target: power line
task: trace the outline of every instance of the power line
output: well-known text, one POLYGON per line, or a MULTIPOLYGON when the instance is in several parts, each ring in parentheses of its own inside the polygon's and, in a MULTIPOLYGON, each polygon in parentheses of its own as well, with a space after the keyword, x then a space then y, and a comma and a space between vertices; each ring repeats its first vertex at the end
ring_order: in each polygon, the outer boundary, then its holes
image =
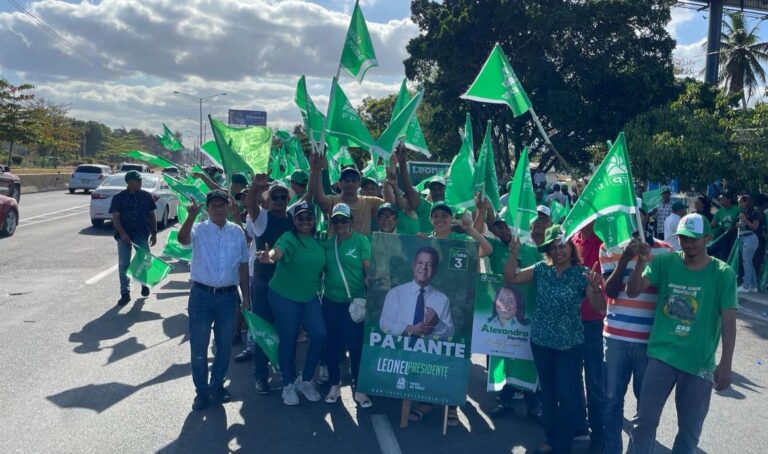
POLYGON ((109 73, 112 79, 119 83, 124 79, 122 75, 104 65, 80 49, 49 26, 43 21, 37 17, 14 0, 8 0, 9 3, 22 13, 26 15, 30 18, 41 28, 57 40, 66 46, 83 59, 92 65, 109 73))

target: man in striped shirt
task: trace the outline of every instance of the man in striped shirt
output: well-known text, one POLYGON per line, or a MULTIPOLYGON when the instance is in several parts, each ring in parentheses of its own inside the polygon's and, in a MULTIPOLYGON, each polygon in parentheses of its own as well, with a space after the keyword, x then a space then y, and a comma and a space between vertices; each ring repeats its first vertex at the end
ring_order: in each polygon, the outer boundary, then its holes
MULTIPOLYGON (((603 335, 605 339, 604 361, 605 367, 605 387, 607 403, 605 418, 605 454, 622 454, 623 403, 630 379, 632 378, 635 397, 639 401, 641 386, 647 363, 646 349, 654 317, 657 301, 657 289, 650 287, 634 298, 630 298, 625 291, 627 282, 637 262, 638 248, 641 242, 636 238, 625 242, 610 250, 606 249, 605 245, 601 245, 599 259, 605 282, 605 290, 608 297, 607 314, 604 324, 603 335)), ((672 252, 672 246, 649 235, 649 229, 645 228, 646 240, 650 246, 653 256, 672 252)), ((641 210, 643 224, 647 222, 647 215, 641 210)))

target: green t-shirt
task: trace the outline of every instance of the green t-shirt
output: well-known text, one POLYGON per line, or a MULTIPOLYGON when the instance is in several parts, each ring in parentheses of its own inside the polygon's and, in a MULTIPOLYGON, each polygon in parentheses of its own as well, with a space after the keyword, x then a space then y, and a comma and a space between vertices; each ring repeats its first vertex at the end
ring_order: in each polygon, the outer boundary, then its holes
POLYGON ((406 235, 414 235, 420 232, 421 224, 421 220, 417 217, 412 217, 407 214, 403 211, 399 210, 397 211, 398 225, 397 223, 396 233, 406 235))
MULTIPOLYGON (((365 297, 365 293, 363 261, 369 261, 371 254, 371 244, 369 239, 361 234, 354 232, 351 237, 341 242, 338 247, 339 260, 343 269, 352 298, 360 298, 365 297)), ((336 258, 335 237, 328 239, 325 243, 325 294, 330 300, 341 303, 347 303, 349 300, 336 258)))
MULTIPOLYGON (((497 239, 487 239, 493 248, 493 252, 489 257, 490 265, 492 273, 503 275, 505 266, 509 260, 509 249, 508 245, 497 239)), ((536 246, 529 243, 522 243, 518 257, 520 269, 532 266, 536 263, 543 260, 543 254, 537 251, 536 246)), ((533 284, 517 285, 523 294, 525 301, 526 314, 533 314, 535 307, 535 287, 533 284)))
POLYGON ((715 258, 703 269, 696 271, 691 270, 683 263, 683 251, 654 257, 643 273, 653 287, 658 289, 658 303, 647 351, 648 356, 657 359, 685 372, 712 381, 715 364, 715 355, 721 333, 721 311, 732 308, 738 308, 735 273, 727 264, 715 258))
MULTIPOLYGON (((449 239, 467 241, 474 241, 474 240, 471 236, 453 231, 451 231, 449 235, 445 238, 442 239, 449 239)), ((435 232, 431 232, 428 237, 431 238, 437 238, 434 233, 435 232)))
POLYGON ((713 221, 717 221, 717 230, 716 234, 721 234, 734 225, 738 221, 739 217, 740 210, 738 206, 733 206, 727 209, 722 207, 716 211, 713 217, 713 221))
POLYGON ((432 203, 423 198, 421 198, 419 205, 415 211, 416 211, 419 221, 419 231, 424 233, 428 233, 432 232, 433 227, 431 221, 431 213, 432 203))
POLYGON ((293 232, 286 232, 277 240, 275 247, 280 248, 284 255, 282 259, 277 262, 275 273, 270 281, 269 286, 272 290, 285 298, 297 302, 304 303, 309 302, 316 298, 321 286, 321 276, 326 262, 324 246, 316 238, 308 236, 300 236, 300 240, 293 232))

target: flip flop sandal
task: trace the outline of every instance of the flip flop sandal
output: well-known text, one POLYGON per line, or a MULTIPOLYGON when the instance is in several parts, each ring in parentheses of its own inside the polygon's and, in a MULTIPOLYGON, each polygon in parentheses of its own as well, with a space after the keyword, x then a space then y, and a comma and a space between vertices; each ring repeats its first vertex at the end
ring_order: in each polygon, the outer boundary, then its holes
POLYGON ((325 403, 332 404, 337 402, 340 397, 340 388, 336 387, 335 394, 333 391, 333 386, 325 398, 325 403))
POLYGON ((372 407, 372 403, 370 399, 367 396, 363 398, 358 398, 357 394, 354 400, 358 403, 361 408, 366 409, 372 407))
POLYGON ((420 404, 416 408, 411 410, 409 416, 409 420, 416 422, 421 421, 427 414, 431 413, 433 409, 432 405, 426 404, 420 404))
POLYGON ((447 425, 450 426, 458 426, 460 422, 458 417, 457 410, 458 409, 453 408, 448 410, 447 421, 447 425))

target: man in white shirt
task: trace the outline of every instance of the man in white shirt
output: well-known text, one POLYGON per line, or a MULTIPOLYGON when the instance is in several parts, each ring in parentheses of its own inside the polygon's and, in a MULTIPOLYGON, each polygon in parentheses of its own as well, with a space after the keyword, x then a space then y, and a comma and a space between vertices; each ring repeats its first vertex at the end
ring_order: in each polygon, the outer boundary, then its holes
POLYGON ((674 251, 682 251, 681 246, 677 235, 676 234, 676 230, 680 220, 687 212, 687 208, 682 202, 674 202, 671 207, 672 211, 666 218, 664 222, 664 241, 672 246, 674 251))
POLYGON ((454 330, 448 297, 444 294, 429 284, 436 271, 439 263, 439 254, 432 246, 425 246, 418 249, 415 255, 413 263, 413 281, 400 285, 389 290, 386 296, 380 320, 380 329, 386 333, 398 336, 437 336, 440 340, 445 340, 453 335, 454 330))
POLYGON ((250 309, 248 265, 249 254, 244 232, 239 226, 226 220, 230 205, 229 195, 221 190, 213 190, 207 194, 206 206, 210 218, 204 222, 194 223, 201 208, 194 204, 188 206, 188 217, 179 231, 178 240, 183 245, 192 245, 191 274, 192 287, 190 291, 188 306, 192 376, 196 391, 196 396, 193 403, 192 410, 202 410, 210 404, 211 398, 223 403, 231 401, 230 393, 223 386, 229 363, 238 298, 238 283, 242 292, 244 308, 250 309), (207 352, 212 328, 214 332, 216 350, 209 381, 207 352))

